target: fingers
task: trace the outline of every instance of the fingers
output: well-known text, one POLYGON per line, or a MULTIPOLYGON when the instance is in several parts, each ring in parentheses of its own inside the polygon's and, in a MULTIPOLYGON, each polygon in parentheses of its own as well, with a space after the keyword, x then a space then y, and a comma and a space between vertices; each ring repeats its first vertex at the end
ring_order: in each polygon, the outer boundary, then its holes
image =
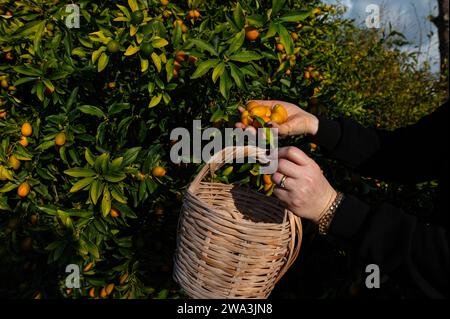
POLYGON ((277 172, 287 176, 290 177, 300 177, 301 173, 301 167, 295 163, 289 160, 282 158, 278 160, 278 167, 277 172))
POLYGON ((255 136, 257 135, 257 129, 252 126, 251 125, 247 126, 240 122, 236 122, 238 123, 235 123, 235 127, 241 129, 245 131, 247 131, 251 134, 255 136))
POLYGON ((257 130, 256 128, 252 126, 249 126, 245 128, 245 131, 249 131, 251 134, 256 135, 257 135, 257 130))
POLYGON ((289 135, 290 128, 288 124, 278 124, 274 122, 271 121, 267 123, 273 127, 271 128, 274 128, 278 129, 278 133, 279 135, 284 136, 289 135))
POLYGON ((240 113, 244 112, 246 109, 244 107, 240 106, 238 106, 238 109, 240 113))
POLYGON ((285 182, 284 183, 284 187, 281 188, 287 190, 292 190, 292 183, 289 183, 289 181, 292 181, 292 176, 290 179, 289 176, 283 174, 279 172, 277 172, 273 174, 271 178, 273 182, 278 186, 276 187, 281 187, 281 182, 284 176, 286 176, 285 182))
POLYGON ((279 149, 278 152, 278 157, 281 159, 285 159, 289 160, 289 161, 301 166, 309 165, 312 161, 304 152, 299 149, 295 147, 289 146, 291 147, 284 147, 279 149))
POLYGON ((289 199, 291 195, 290 192, 284 189, 278 187, 273 190, 273 194, 280 200, 286 204, 289 202, 289 199))

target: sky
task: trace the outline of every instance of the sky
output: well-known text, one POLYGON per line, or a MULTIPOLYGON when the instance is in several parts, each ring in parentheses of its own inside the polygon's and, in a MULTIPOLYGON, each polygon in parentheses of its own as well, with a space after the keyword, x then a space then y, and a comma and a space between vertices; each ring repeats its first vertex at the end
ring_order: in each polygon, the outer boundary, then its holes
POLYGON ((438 11, 437 0, 326 0, 323 2, 334 4, 339 3, 346 6, 348 10, 345 17, 353 19, 357 25, 365 26, 365 21, 369 13, 366 13, 366 7, 371 4, 379 5, 380 9, 380 21, 382 26, 388 26, 390 21, 394 29, 404 34, 410 44, 405 46, 405 50, 420 51, 419 62, 421 65, 427 60, 433 72, 439 72, 439 43, 437 30, 432 22, 427 18, 431 15, 437 15, 438 11))

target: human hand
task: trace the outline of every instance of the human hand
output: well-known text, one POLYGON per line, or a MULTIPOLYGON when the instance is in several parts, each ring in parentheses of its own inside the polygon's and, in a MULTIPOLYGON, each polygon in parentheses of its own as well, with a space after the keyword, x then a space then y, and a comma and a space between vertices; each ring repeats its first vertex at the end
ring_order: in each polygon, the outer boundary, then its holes
MULTIPOLYGON (((254 100, 247 103, 253 102, 257 103, 261 105, 268 106, 272 109, 275 105, 279 104, 284 107, 288 114, 288 118, 286 122, 282 124, 278 124, 274 122, 269 122, 273 128, 278 128, 278 134, 282 137, 299 135, 306 134, 314 136, 318 130, 318 120, 316 116, 301 109, 301 108, 294 104, 277 100, 254 100)), ((236 127, 246 129, 246 127, 242 122, 236 123, 236 127)), ((239 110, 241 113, 246 110, 243 107, 239 107, 239 110)), ((252 127, 247 127, 250 129, 252 127)))
POLYGON ((278 149, 278 167, 277 172, 272 175, 272 179, 277 186, 274 190, 274 195, 287 205, 288 209, 298 216, 311 220, 317 223, 330 206, 336 197, 337 193, 324 176, 320 168, 317 163, 296 147, 286 147, 278 149), (280 186, 283 176, 286 176, 284 188, 280 186))

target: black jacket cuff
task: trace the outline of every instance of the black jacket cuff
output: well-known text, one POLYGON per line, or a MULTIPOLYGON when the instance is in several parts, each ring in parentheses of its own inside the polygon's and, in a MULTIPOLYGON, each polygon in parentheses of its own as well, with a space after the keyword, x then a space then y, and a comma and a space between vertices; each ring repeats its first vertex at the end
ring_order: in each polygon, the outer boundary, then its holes
POLYGON ((358 232, 361 228, 364 222, 368 216, 370 211, 370 206, 354 196, 350 195, 345 195, 344 199, 339 206, 333 218, 329 228, 329 234, 348 239, 354 237, 358 232))
POLYGON ((326 149, 326 151, 331 152, 335 148, 339 141, 341 137, 341 126, 339 122, 331 120, 321 116, 318 116, 319 121, 319 125, 317 133, 313 138, 313 142, 326 149))

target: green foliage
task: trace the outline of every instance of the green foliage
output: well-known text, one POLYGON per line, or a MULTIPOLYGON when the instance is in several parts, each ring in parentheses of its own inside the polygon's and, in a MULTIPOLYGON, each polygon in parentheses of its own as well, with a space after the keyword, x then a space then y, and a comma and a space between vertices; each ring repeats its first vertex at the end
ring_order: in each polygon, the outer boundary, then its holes
MULTIPOLYGON (((116 284, 110 296, 114 298, 181 297, 170 276, 177 217, 181 204, 181 193, 199 168, 194 165, 178 165, 171 163, 168 156, 171 144, 169 133, 175 127, 192 127, 192 119, 202 119, 205 126, 232 126, 236 119, 236 106, 252 98, 265 99, 274 98, 292 101, 308 110, 333 116, 350 115, 367 124, 377 124, 390 128, 413 121, 436 106, 442 95, 428 71, 417 71, 406 55, 393 49, 399 45, 388 41, 398 35, 366 37, 367 31, 360 30, 340 18, 340 11, 316 1, 200 1, 171 2, 166 7, 156 0, 100 1, 79 0, 80 28, 70 28, 66 23, 74 12, 66 9, 72 2, 63 0, 19 1, 0 0, 0 116, 0 152, 0 291, 0 295, 30 297, 96 297, 107 284, 116 284), (65 266, 71 262, 82 268, 82 289, 65 290, 65 266), (26 146, 20 143, 20 127, 25 122, 32 123, 33 131, 26 146), (23 199, 16 194, 16 189, 24 180, 31 185, 31 193, 23 199), (246 39, 246 26, 256 27, 260 35, 254 42, 246 39), (150 172, 157 164, 167 168, 167 176, 153 177, 150 172), (7 163, 12 154, 22 162, 17 171, 7 163), (186 18, 187 11, 196 9, 202 14, 198 19, 186 18), (67 141, 62 145, 55 145, 55 136, 64 132, 67 141), (284 52, 275 51, 278 43, 283 44, 284 52), (120 213, 113 217, 112 207, 120 213)), ((229 168, 222 178, 228 182, 229 168)))

